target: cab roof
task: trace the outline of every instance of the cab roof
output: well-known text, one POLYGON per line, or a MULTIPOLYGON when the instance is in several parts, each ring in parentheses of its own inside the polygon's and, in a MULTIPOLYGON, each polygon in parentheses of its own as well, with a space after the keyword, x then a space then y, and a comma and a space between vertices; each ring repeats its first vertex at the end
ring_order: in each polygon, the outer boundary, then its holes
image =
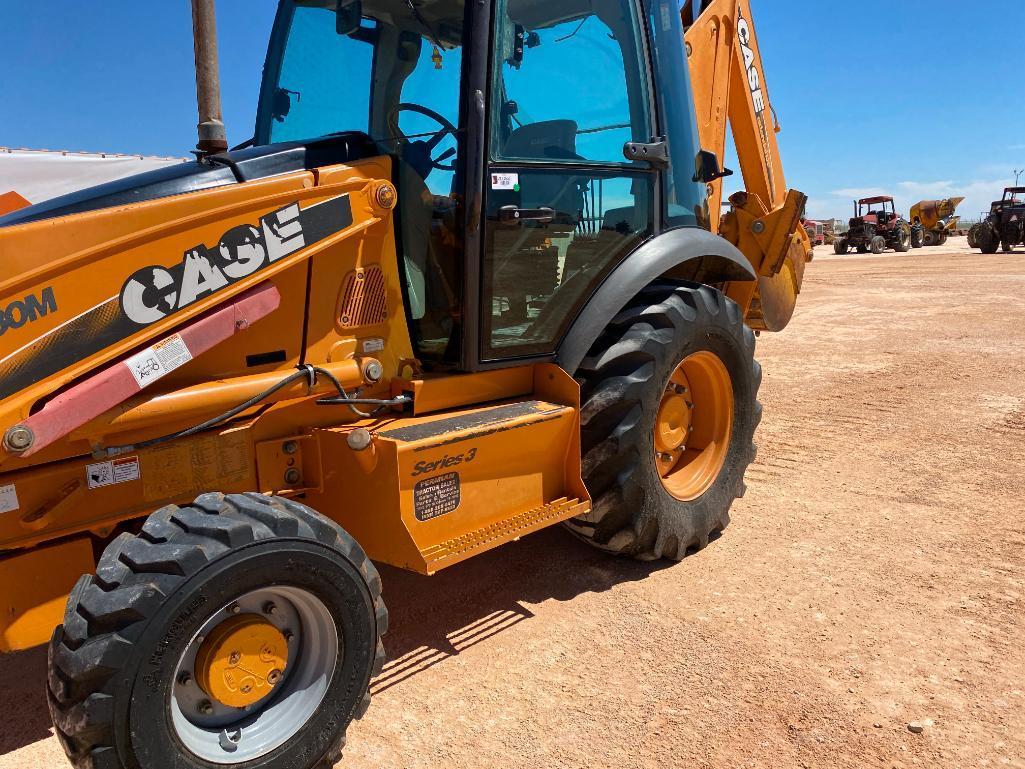
POLYGON ((869 205, 879 203, 892 202, 895 200, 890 196, 878 196, 874 197, 866 198, 856 201, 860 204, 867 204, 869 205))

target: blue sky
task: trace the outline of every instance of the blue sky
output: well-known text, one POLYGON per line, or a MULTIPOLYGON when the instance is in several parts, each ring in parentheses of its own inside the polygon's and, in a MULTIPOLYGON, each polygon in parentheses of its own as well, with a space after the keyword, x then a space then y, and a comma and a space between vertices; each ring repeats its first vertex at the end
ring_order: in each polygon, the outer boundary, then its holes
MULTIPOLYGON (((849 216, 850 199, 863 193, 891 192, 905 208, 923 197, 968 196, 961 213, 975 217, 1025 163, 1025 101, 1021 75, 1025 62, 1025 3, 1015 0, 882 0, 873 4, 812 0, 752 0, 770 94, 784 128, 781 139, 788 182, 811 195, 811 216, 849 216), (855 8, 867 16, 858 22, 851 17, 855 8)), ((0 146, 71 149, 163 155, 185 155, 194 143, 195 106, 189 2, 167 2, 54 0, 41 13, 39 4, 1 0, 4 23, 0 28, 0 66, 4 73, 0 146)), ((225 120, 233 143, 251 136, 259 79, 275 4, 270 0, 218 0, 225 120)))

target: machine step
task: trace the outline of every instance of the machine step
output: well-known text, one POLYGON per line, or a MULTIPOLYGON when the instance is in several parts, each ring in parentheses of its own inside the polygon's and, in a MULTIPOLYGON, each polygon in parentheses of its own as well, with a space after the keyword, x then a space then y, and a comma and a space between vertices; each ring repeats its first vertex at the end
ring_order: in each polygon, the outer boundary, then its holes
POLYGON ((561 498, 550 503, 515 516, 480 528, 423 550, 422 554, 432 573, 447 566, 507 542, 513 541, 553 524, 587 512, 590 507, 588 502, 577 499, 561 498))

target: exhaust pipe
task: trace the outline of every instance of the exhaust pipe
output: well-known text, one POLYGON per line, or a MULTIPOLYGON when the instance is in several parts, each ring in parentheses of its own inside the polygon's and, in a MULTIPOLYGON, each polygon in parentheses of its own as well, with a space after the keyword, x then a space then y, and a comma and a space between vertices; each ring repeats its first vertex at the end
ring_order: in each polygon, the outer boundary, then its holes
POLYGON ((228 147, 225 127, 222 118, 216 26, 215 0, 192 0, 198 112, 199 116, 197 149, 202 156, 224 152, 228 147))

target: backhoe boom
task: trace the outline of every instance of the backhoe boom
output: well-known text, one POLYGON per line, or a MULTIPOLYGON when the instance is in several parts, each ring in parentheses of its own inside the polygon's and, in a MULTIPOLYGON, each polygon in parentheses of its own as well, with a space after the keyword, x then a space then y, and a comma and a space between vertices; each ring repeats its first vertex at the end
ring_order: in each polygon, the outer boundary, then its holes
POLYGON ((785 327, 792 316, 803 277, 805 262, 811 258, 811 244, 800 223, 807 199, 802 193, 788 190, 776 134, 780 131, 770 99, 749 0, 706 0, 699 5, 687 2, 681 11, 701 145, 723 159, 726 149, 727 123, 731 129, 747 192, 732 197, 733 210, 725 216, 721 215, 723 190, 721 178, 707 185, 711 226, 746 254, 760 277, 757 284, 733 285, 726 293, 747 310, 747 322, 755 329, 777 331, 785 327))

